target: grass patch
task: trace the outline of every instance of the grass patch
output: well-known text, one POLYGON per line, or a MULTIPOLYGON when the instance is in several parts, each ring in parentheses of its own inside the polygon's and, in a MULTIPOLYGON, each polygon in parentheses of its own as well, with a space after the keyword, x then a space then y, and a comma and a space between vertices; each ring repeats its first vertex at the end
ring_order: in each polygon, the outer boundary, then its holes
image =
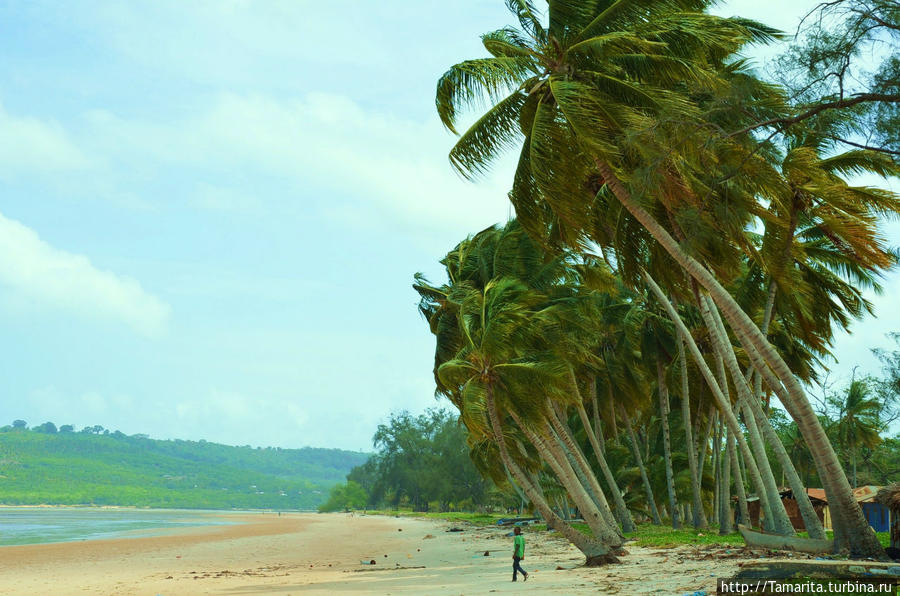
POLYGON ((651 524, 643 524, 638 526, 635 532, 624 534, 628 540, 637 540, 632 544, 639 546, 666 548, 687 544, 692 545, 708 545, 741 546, 745 543, 739 533, 735 533, 724 535, 719 535, 717 526, 711 524, 707 530, 699 531, 690 528, 674 529, 669 526, 658 526, 651 524))
MULTIPOLYGON (((625 535, 629 539, 637 539, 634 545, 665 548, 685 544, 702 544, 732 546, 744 546, 744 541, 738 532, 722 536, 718 534, 718 527, 711 524, 707 531, 698 531, 691 528, 686 528, 675 530, 668 526, 657 526, 650 524, 639 525, 636 531, 625 535)), ((890 545, 890 532, 877 532, 876 534, 881 544, 885 547, 890 545)), ((797 537, 808 538, 807 532, 799 531, 797 537)), ((828 539, 832 537, 832 530, 827 530, 828 539)))
POLYGON ((401 509, 399 510, 369 510, 365 512, 368 514, 431 519, 454 522, 467 523, 480 527, 496 525, 497 521, 504 518, 515 517, 507 514, 493 513, 457 512, 416 512, 409 509, 401 509))

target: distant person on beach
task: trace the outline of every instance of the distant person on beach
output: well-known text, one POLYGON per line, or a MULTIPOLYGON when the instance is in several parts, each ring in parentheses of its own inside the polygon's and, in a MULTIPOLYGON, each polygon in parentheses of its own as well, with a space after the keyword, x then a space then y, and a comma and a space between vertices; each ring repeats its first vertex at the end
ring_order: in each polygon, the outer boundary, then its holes
POLYGON ((516 526, 514 529, 514 541, 513 564, 513 577, 512 581, 517 581, 517 574, 520 572, 523 576, 523 581, 527 581, 528 573, 523 570, 520 565, 520 561, 524 559, 525 547, 525 541, 520 527, 516 526))

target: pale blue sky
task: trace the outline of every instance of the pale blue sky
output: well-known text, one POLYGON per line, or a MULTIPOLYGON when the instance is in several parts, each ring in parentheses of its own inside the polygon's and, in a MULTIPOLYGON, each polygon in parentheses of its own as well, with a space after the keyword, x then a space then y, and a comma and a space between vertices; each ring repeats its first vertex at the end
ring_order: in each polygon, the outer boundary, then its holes
MULTIPOLYGON (((445 155, 452 142, 432 112, 435 79, 453 62, 483 54, 478 35, 511 22, 501 0, 365 2, 361 0, 155 2, 0 2, 0 139, 0 351, 4 381, 0 425, 21 417, 29 422, 102 426, 162 438, 205 439, 224 443, 297 447, 307 445, 369 450, 376 425, 398 408, 420 411, 434 404, 431 374, 433 345, 410 285, 415 270, 439 277, 438 259, 462 237, 506 218, 509 163, 477 186, 452 174, 445 155)), ((900 315, 883 308, 881 321, 867 323, 837 347, 843 361, 861 360, 868 345, 886 345, 882 332, 900 328, 900 315)), ((726 3, 718 12, 755 18, 790 29, 803 8, 781 2, 726 3)))

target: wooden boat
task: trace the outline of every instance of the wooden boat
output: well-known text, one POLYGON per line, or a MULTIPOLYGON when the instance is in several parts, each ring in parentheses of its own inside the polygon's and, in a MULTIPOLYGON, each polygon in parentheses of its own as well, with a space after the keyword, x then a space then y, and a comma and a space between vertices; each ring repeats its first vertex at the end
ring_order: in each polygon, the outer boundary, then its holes
POLYGON ((527 525, 536 523, 540 521, 540 519, 535 517, 529 518, 505 518, 499 519, 496 523, 501 526, 512 525, 527 525))
POLYGON ((755 548, 761 548, 777 550, 788 550, 813 554, 824 554, 833 552, 833 540, 827 540, 804 538, 793 536, 784 536, 764 533, 753 530, 738 523, 738 529, 748 547, 755 548))

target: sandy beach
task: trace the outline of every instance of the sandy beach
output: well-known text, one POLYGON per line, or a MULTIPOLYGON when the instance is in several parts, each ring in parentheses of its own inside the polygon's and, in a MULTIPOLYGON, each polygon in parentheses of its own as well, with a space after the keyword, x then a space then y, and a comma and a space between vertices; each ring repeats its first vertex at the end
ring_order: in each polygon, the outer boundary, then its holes
POLYGON ((583 568, 580 552, 556 535, 526 531, 527 549, 523 567, 531 573, 528 582, 511 583, 511 538, 506 536, 510 529, 473 527, 457 524, 463 532, 448 532, 453 524, 431 520, 347 514, 259 514, 221 514, 240 524, 195 528, 157 537, 0 547, 0 593, 5 594, 329 594, 355 593, 390 594, 430 594, 537 593, 679 594, 701 590, 714 591, 715 577, 732 575, 746 555, 740 551, 711 547, 667 549, 630 547, 619 565, 602 568, 583 568))

